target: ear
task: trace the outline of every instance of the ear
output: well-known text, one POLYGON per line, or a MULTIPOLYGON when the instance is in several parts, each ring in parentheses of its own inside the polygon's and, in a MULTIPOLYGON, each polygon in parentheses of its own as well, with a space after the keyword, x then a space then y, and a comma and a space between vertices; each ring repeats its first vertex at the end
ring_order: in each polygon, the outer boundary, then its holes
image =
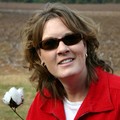
POLYGON ((83 41, 83 42, 85 49, 86 55, 87 53, 87 45, 85 41, 83 41))
POLYGON ((40 50, 39 49, 36 51, 40 59, 41 59, 40 50))
POLYGON ((85 44, 85 50, 87 55, 87 46, 85 44))
POLYGON ((37 53, 39 58, 41 62, 42 65, 44 62, 42 59, 41 55, 40 50, 37 50, 37 53))

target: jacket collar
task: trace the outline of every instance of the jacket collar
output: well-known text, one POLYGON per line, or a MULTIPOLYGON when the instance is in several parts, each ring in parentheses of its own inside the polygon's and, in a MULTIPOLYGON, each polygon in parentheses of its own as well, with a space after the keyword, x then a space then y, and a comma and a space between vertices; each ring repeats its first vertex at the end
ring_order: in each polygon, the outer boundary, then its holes
POLYGON ((112 103, 110 95, 109 84, 108 73, 105 72, 99 68, 97 69, 98 81, 96 82, 92 82, 90 86, 89 91, 86 97, 83 102, 83 103, 80 108, 78 112, 78 113, 75 118, 77 119, 81 116, 82 116, 88 113, 95 113, 100 112, 109 111, 114 109, 114 107, 112 103))
MULTIPOLYGON (((77 113, 76 117, 75 118, 76 120, 82 116, 88 113, 94 113, 98 112, 109 111, 114 109, 110 96, 109 85, 109 81, 107 75, 107 73, 102 71, 101 69, 97 69, 97 74, 99 79, 98 80, 95 84, 95 82, 92 82, 90 86, 89 91, 80 108, 77 113)), ((40 107, 44 112, 52 114, 61 120, 65 120, 65 115, 64 111, 63 102, 61 100, 45 99, 42 103, 40 107)))
POLYGON ((52 114, 57 118, 61 120, 65 120, 64 106, 62 101, 60 100, 48 99, 44 99, 44 100, 41 105, 40 108, 41 110, 49 114, 52 114))

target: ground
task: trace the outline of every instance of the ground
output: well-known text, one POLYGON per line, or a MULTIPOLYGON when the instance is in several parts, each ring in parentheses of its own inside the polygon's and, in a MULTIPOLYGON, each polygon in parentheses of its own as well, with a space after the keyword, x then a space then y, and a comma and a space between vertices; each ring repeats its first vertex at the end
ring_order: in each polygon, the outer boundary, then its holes
MULTIPOLYGON (((32 15, 32 13, 38 10, 42 9, 42 4, 26 4, 20 3, 22 4, 14 3, 0 3, 0 74, 5 74, 23 72, 25 71, 23 67, 25 64, 23 53, 23 41, 21 40, 20 33, 24 24, 28 18, 32 15)), ((100 44, 100 48, 98 49, 98 53, 99 57, 107 61, 111 64, 114 69, 116 74, 120 75, 120 4, 112 4, 98 5, 100 4, 94 5, 90 4, 84 5, 71 5, 70 3, 69 7, 71 8, 79 11, 79 14, 85 15, 91 17, 94 21, 100 25, 100 33, 98 37, 99 39, 100 44)))

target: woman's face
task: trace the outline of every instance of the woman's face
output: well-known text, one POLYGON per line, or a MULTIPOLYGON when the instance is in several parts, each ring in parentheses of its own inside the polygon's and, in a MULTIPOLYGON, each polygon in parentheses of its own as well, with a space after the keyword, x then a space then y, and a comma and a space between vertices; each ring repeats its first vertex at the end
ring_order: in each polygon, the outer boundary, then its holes
MULTIPOLYGON (((58 46, 57 48, 52 50, 48 50, 40 49, 38 52, 40 58, 42 62, 44 62, 50 73, 59 79, 64 79, 74 75, 80 75, 86 67, 86 59, 85 55, 87 50, 86 51, 86 46, 84 44, 82 40, 80 42, 74 45, 68 46, 63 43, 65 42, 60 41, 58 46)), ((58 38, 58 39, 62 38, 67 34, 72 34, 72 31, 67 28, 59 18, 54 18, 48 21, 47 21, 44 27, 42 41, 43 41, 50 38, 58 38)))

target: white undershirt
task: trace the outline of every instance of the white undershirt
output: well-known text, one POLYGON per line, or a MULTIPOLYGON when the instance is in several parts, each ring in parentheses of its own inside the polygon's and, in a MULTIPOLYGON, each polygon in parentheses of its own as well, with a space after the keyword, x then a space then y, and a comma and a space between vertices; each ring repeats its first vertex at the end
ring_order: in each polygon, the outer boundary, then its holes
POLYGON ((72 102, 65 98, 63 102, 64 103, 64 107, 66 118, 66 120, 74 120, 75 117, 77 112, 81 105, 83 101, 76 102, 72 102))

